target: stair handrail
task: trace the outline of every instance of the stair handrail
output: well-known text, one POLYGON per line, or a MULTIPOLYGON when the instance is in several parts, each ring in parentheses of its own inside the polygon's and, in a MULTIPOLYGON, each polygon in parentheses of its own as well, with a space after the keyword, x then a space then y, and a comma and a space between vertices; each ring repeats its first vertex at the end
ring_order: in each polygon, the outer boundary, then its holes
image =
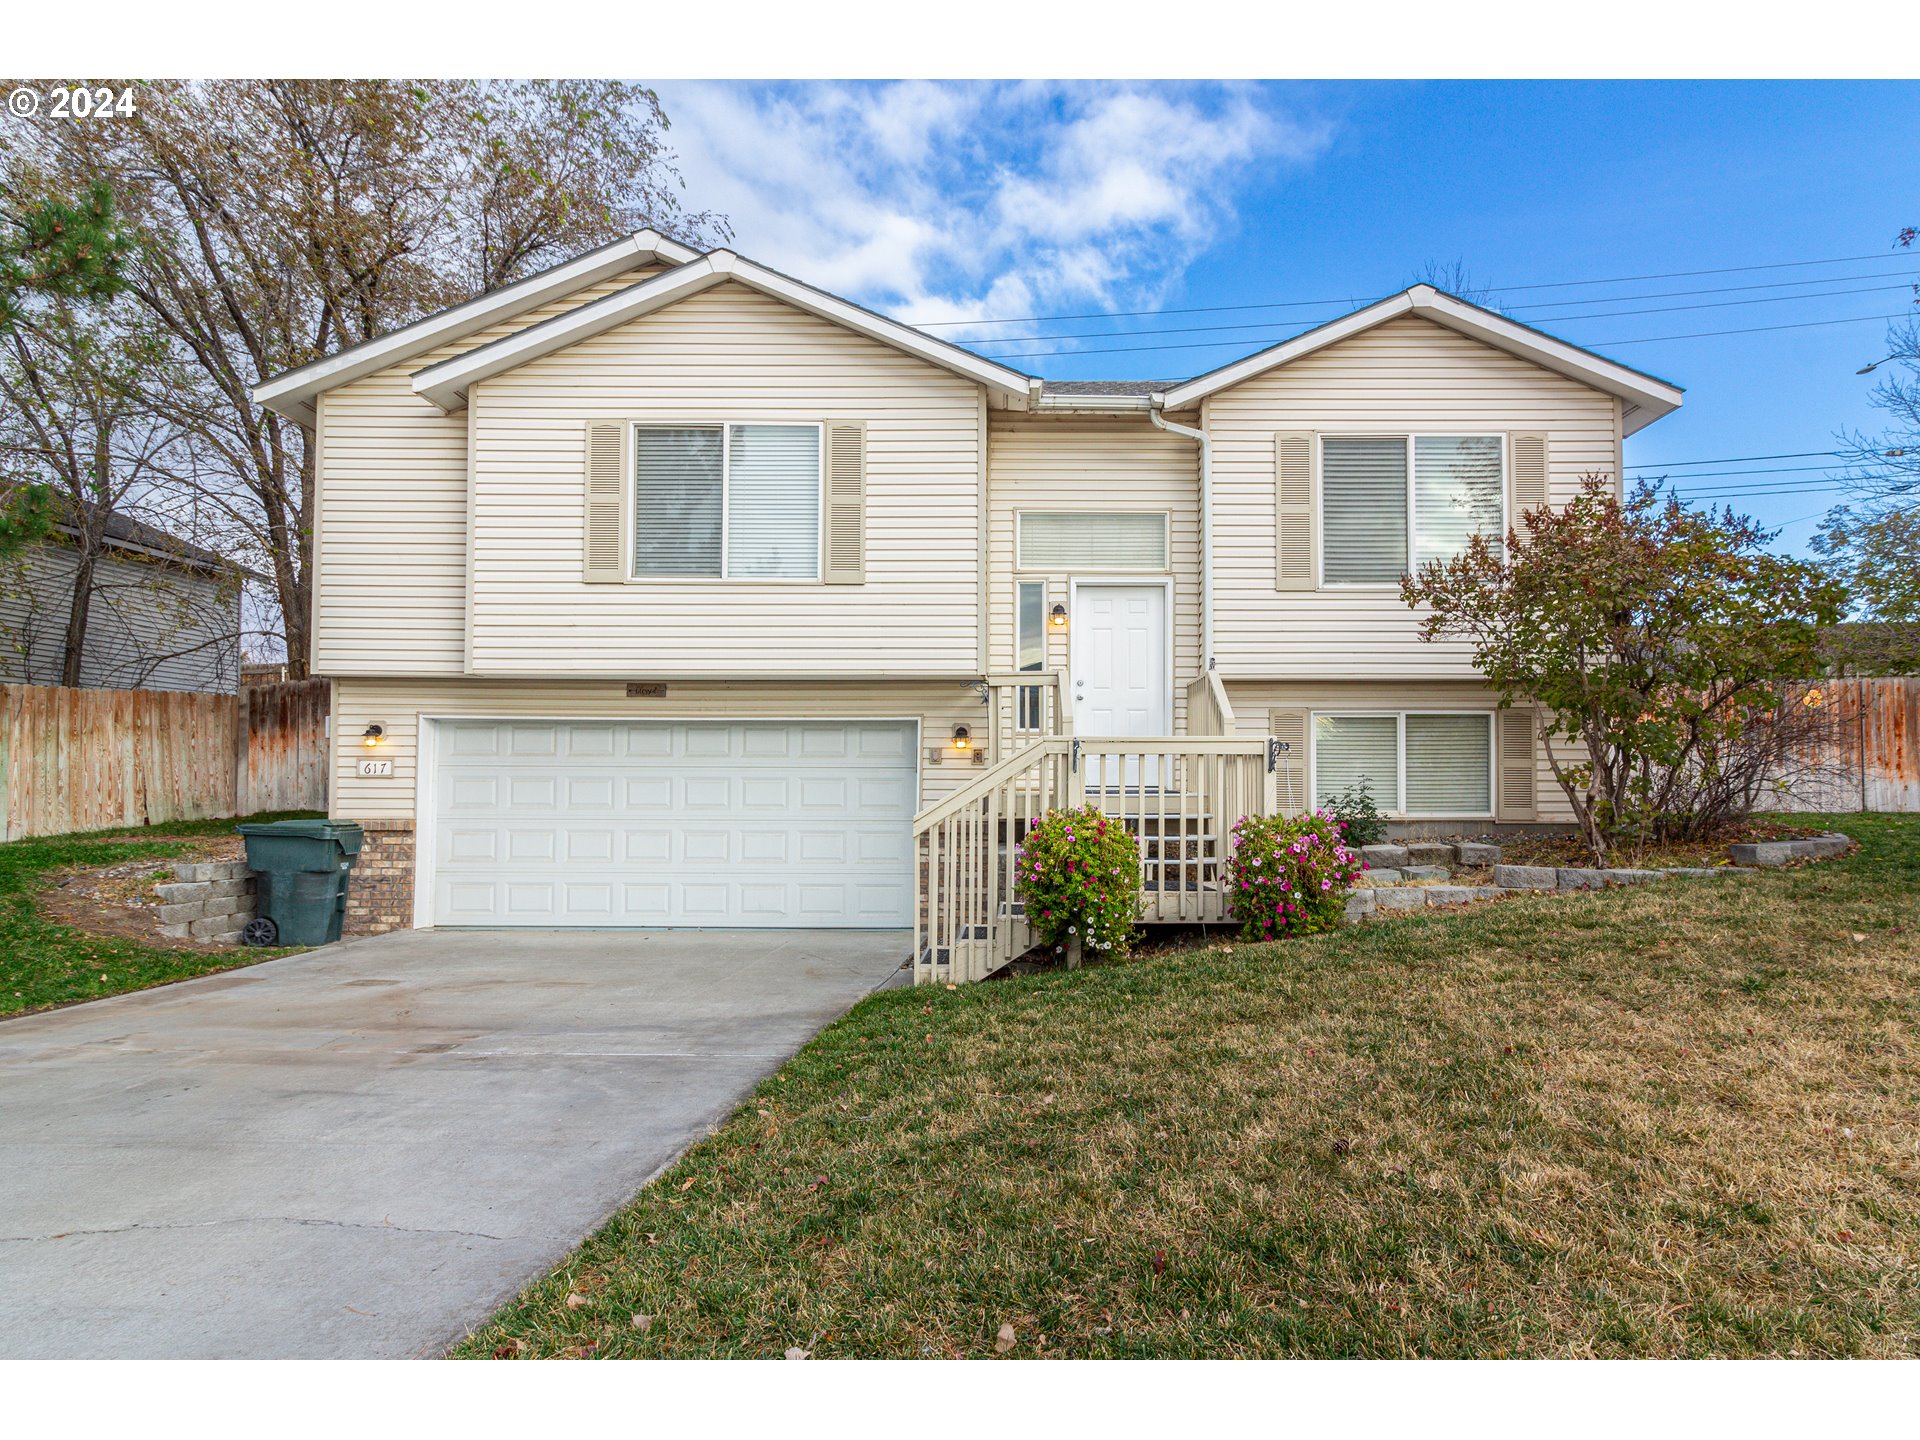
POLYGON ((976 802, 995 787, 1046 756, 1066 754, 1069 741, 1063 737, 1047 737, 1036 740, 973 777, 958 790, 916 814, 913 821, 912 833, 918 837, 934 824, 976 802))

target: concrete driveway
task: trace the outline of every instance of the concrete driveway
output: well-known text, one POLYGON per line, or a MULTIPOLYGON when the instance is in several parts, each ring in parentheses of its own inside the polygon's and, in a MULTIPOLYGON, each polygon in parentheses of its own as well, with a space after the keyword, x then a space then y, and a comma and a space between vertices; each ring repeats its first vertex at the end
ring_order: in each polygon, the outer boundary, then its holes
POLYGON ((215 977, 0 1023, 0 1357, 400 1357, 438 1354, 563 1255, 824 1025, 894 974, 911 947, 905 932, 409 932, 341 945, 215 977))

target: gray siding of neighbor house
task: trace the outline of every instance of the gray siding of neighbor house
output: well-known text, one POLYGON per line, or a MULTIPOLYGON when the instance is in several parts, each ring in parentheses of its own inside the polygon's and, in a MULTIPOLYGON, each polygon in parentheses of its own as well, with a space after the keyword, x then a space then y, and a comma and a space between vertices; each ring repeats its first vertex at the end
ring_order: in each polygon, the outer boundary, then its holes
MULTIPOLYGON (((110 552, 98 563, 81 678, 83 687, 234 693, 238 688, 240 601, 238 588, 205 571, 110 552)), ((0 563, 0 682, 60 685, 63 649, 76 555, 70 547, 43 543, 0 563)))

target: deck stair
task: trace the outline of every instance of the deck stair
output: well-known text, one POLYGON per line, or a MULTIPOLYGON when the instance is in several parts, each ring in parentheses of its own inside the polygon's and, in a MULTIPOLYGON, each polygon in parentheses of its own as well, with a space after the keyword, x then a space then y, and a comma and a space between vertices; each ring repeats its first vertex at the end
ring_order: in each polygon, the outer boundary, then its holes
POLYGON ((1107 738, 1036 736, 921 813, 914 822, 916 895, 915 982, 962 982, 981 979, 1032 949, 1036 939, 1017 897, 1015 866, 1019 845, 1037 818, 1054 809, 1094 804, 1135 836, 1140 850, 1141 922, 1147 924, 1219 922, 1227 918, 1223 874, 1229 834, 1242 815, 1271 813, 1273 754, 1266 738, 1225 735, 1107 738))

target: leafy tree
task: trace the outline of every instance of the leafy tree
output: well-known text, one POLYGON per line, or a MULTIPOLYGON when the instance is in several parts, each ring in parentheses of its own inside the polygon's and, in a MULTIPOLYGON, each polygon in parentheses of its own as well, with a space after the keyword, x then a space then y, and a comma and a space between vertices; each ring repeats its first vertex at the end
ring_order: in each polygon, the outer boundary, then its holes
POLYGON ((1540 706, 1540 733, 1551 767, 1597 860, 1625 842, 1695 837, 1750 808, 1799 739, 1793 683, 1821 674, 1819 630, 1839 618, 1846 590, 1816 565, 1767 553, 1772 534, 1730 511, 1692 510, 1644 485, 1623 501, 1605 476, 1588 476, 1572 503, 1526 513, 1504 542, 1479 535, 1453 560, 1429 563, 1403 581, 1403 599, 1425 609, 1421 638, 1462 637, 1473 642, 1475 662, 1506 703, 1540 706), (1556 752, 1555 741, 1570 742, 1584 758, 1573 761, 1556 752))
MULTIPOLYGON (((112 190, 102 182, 92 185, 78 204, 26 191, 38 178, 23 169, 10 184, 0 180, 0 339, 15 334, 49 303, 93 303, 109 301, 123 288, 122 266, 131 245, 115 213, 112 190)), ((0 488, 0 558, 19 552, 51 532, 53 494, 41 483, 13 479, 0 488)))
POLYGON ((31 301, 37 298, 85 303, 111 300, 124 286, 122 268, 132 244, 115 213, 112 189, 103 181, 92 182, 80 203, 69 203, 53 197, 24 195, 20 187, 32 177, 25 172, 0 183, 0 334, 14 330, 25 318, 31 301))
POLYGON ((1854 597, 1860 619, 1879 622, 1920 623, 1920 505, 1862 513, 1844 505, 1829 514, 1813 543, 1814 551, 1830 558, 1854 597))
POLYGON ((135 83, 136 113, 109 125, 46 126, 33 132, 31 153, 15 156, 74 188, 110 181, 139 242, 126 267, 127 288, 166 333, 181 382, 154 402, 180 438, 177 505, 223 525, 209 543, 271 577, 292 676, 305 676, 309 665, 314 451, 311 429, 256 406, 251 390, 261 380, 498 286, 646 223, 693 242, 727 234, 719 217, 686 211, 665 139, 666 117, 652 91, 615 81, 235 80, 135 83))

